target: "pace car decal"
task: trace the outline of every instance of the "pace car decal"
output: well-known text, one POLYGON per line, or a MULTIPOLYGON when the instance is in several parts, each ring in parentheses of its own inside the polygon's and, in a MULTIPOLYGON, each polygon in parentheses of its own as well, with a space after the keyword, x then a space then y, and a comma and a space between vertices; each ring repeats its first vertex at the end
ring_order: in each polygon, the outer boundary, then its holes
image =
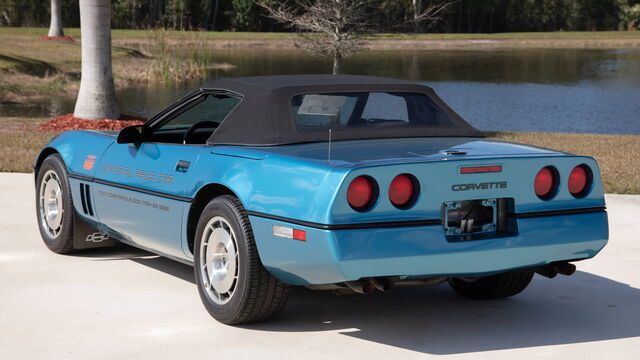
POLYGON ((138 169, 133 170, 130 168, 117 165, 109 164, 104 164, 102 170, 104 172, 112 172, 118 175, 126 176, 131 177, 139 177, 145 180, 150 182, 163 183, 173 183, 174 179, 174 175, 162 174, 158 174, 154 172, 138 169))
POLYGON ((479 190, 502 189, 507 188, 507 181, 501 181, 499 182, 486 182, 482 183, 460 184, 455 184, 451 186, 451 191, 458 191, 479 190))
POLYGON ((94 155, 87 155, 83 164, 83 169, 90 170, 92 170, 96 159, 96 156, 94 155))

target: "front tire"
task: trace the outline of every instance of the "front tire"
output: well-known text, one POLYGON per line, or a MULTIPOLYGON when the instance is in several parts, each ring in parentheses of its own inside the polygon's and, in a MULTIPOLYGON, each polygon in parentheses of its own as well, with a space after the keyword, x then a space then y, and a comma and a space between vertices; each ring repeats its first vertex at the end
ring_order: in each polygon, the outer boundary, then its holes
POLYGON ((66 167, 64 163, 58 154, 52 154, 47 157, 40 166, 36 179, 36 203, 37 219, 41 236, 46 246, 53 252, 60 254, 68 253, 74 251, 73 242, 73 225, 74 211, 66 167))
POLYGON ((289 295, 289 286, 276 279, 262 266, 255 243, 251 227, 244 208, 237 198, 229 196, 221 196, 211 201, 204 209, 200 217, 196 231, 194 246, 195 277, 199 293, 204 306, 211 316, 223 324, 237 324, 264 321, 273 317, 283 310, 289 295))
POLYGON ((520 293, 527 287, 533 278, 534 272, 522 270, 516 270, 499 274, 475 279, 455 278, 449 278, 449 285, 459 294, 467 298, 480 300, 506 298, 520 293))

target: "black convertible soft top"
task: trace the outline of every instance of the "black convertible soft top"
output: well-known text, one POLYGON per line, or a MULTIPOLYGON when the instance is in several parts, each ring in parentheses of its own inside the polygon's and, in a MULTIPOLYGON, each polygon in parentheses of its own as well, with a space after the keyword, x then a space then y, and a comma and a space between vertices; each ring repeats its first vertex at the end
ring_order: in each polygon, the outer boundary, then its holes
POLYGON ((380 77, 344 75, 277 75, 220 79, 204 85, 202 90, 225 90, 241 95, 242 100, 220 125, 208 140, 207 145, 259 145, 263 146, 328 141, 328 134, 325 130, 299 131, 296 127, 291 108, 292 98, 297 95, 323 93, 375 92, 405 92, 423 94, 430 98, 450 119, 454 126, 420 126, 389 128, 343 128, 332 130, 332 141, 378 138, 430 137, 485 137, 482 133, 470 125, 441 100, 431 88, 414 82, 380 77))

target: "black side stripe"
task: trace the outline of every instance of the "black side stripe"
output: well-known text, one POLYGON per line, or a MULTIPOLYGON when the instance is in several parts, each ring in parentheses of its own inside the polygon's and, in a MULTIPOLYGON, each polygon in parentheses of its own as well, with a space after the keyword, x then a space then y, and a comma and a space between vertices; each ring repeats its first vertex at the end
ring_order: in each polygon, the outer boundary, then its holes
POLYGON ((70 178, 74 178, 80 180, 88 181, 92 182, 94 180, 93 177, 88 176, 80 174, 72 173, 68 173, 68 174, 70 178))
MULTIPOLYGON (((356 229, 379 228, 404 227, 438 225, 442 224, 441 219, 431 219, 403 221, 383 222, 344 224, 324 224, 305 221, 278 216, 252 211, 246 211, 249 215, 277 221, 286 222, 292 224, 313 228, 325 230, 349 230, 356 229)), ((594 207, 588 208, 534 212, 514 214, 508 214, 509 217, 523 218, 568 215, 601 212, 605 211, 606 207, 594 207)))
MULTIPOLYGON (((253 211, 246 211, 249 215, 298 225, 313 228, 328 230, 345 230, 356 229, 379 228, 405 227, 435 225, 442 225, 441 219, 432 219, 401 221, 382 222, 343 224, 324 224, 300 220, 253 211)), ((105 180, 97 179, 83 175, 70 173, 69 177, 87 181, 92 181, 96 183, 124 189, 178 201, 188 202, 192 202, 193 198, 174 195, 127 185, 117 183, 105 180)), ((599 212, 605 211, 606 207, 603 206, 599 207, 581 208, 575 209, 557 210, 508 214, 509 217, 522 218, 551 216, 568 215, 599 212)), ((81 188, 81 196, 83 195, 81 188)))
POLYGON ((252 211, 246 211, 249 215, 268 219, 272 220, 285 222, 306 227, 328 230, 348 230, 355 229, 378 228, 403 227, 416 226, 437 225, 441 225, 441 219, 435 219, 415 220, 403 221, 382 222, 366 223, 342 224, 324 224, 299 220, 252 211))
POLYGON ((539 217, 551 216, 568 215, 589 213, 602 212, 606 211, 606 207, 602 206, 600 207, 579 208, 573 209, 558 210, 542 211, 537 212, 515 213, 509 214, 510 217, 522 218, 539 217))
POLYGON ((157 191, 127 185, 105 180, 94 178, 79 174, 73 174, 69 173, 69 177, 85 181, 91 181, 98 184, 106 185, 114 187, 132 191, 146 194, 173 200, 185 202, 191 202, 194 200, 189 197, 180 196, 157 191))

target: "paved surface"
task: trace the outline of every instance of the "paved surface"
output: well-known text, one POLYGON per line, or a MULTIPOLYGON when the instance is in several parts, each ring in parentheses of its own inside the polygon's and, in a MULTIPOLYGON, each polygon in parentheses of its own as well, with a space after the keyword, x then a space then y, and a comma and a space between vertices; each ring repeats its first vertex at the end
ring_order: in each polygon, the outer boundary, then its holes
POLYGON ((61 256, 49 252, 41 242, 35 220, 32 175, 0 173, 0 359, 117 359, 124 358, 215 359, 312 358, 353 359, 422 359, 432 357, 463 359, 640 359, 640 196, 607 196, 612 240, 598 257, 578 264, 576 275, 551 280, 537 276, 527 290, 519 296, 501 301, 474 302, 458 297, 445 285, 423 289, 400 289, 388 294, 343 297, 300 289, 294 292, 283 315, 271 323, 240 327, 223 326, 210 318, 200 303, 191 267, 128 247, 107 251, 98 251, 72 256, 61 256))

